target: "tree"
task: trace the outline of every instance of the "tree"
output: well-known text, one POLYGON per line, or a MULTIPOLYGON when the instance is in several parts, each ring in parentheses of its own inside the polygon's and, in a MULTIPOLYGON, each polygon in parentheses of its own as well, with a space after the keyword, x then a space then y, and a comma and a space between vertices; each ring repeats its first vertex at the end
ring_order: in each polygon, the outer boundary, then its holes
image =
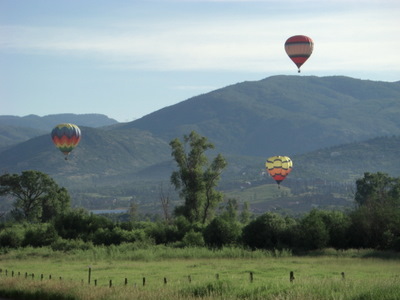
POLYGON ((38 171, 31 170, 27 171, 23 171, 21 175, 15 174, 5 174, 0 177, 0 195, 9 195, 15 198, 13 213, 15 217, 25 219, 29 221, 39 221, 44 222, 48 221, 58 214, 60 214, 70 208, 70 196, 65 188, 60 188, 54 180, 46 174, 40 172, 38 171))
POLYGON ((218 216, 212 220, 204 230, 204 239, 207 245, 213 247, 220 248, 226 245, 233 245, 237 243, 239 239, 241 232, 241 227, 239 223, 232 220, 227 220, 220 216, 218 216))
POLYGON ((243 204, 241 213, 240 214, 239 218, 241 223, 246 225, 247 224, 250 222, 251 217, 251 213, 249 208, 249 204, 246 200, 243 204))
POLYGON ((386 174, 378 172, 379 173, 365 173, 363 178, 356 180, 356 189, 355 200, 359 205, 358 209, 351 214, 352 222, 352 227, 350 231, 352 246, 359 247, 368 247, 380 249, 398 249, 400 241, 400 179, 390 177, 386 174))
POLYGON ((180 190, 180 196, 185 201, 183 206, 177 207, 176 214, 185 216, 191 223, 200 222, 204 224, 215 210, 218 203, 222 200, 223 196, 221 192, 215 190, 220 178, 222 171, 226 166, 226 161, 219 153, 210 165, 204 151, 214 148, 214 145, 205 138, 192 131, 189 136, 184 135, 184 144, 177 138, 170 142, 172 150, 172 154, 178 166, 178 170, 173 172, 171 176, 171 182, 177 190, 180 190), (187 146, 189 146, 188 152, 186 152, 187 146))
POLYGON ((258 217, 243 228, 243 241, 245 245, 250 247, 253 249, 280 249, 286 247, 284 239, 287 226, 287 222, 281 215, 274 213, 268 212, 258 217))
POLYGON ((311 250, 320 249, 328 246, 329 240, 330 240, 329 231, 323 219, 324 215, 322 212, 315 209, 313 209, 306 215, 301 219, 300 224, 300 244, 304 249, 311 250))
POLYGON ((384 204, 395 205, 399 206, 400 202, 400 178, 395 178, 389 177, 387 174, 378 172, 374 174, 366 172, 363 178, 356 180, 356 191, 355 198, 356 202, 360 205, 366 205, 374 203, 384 204))

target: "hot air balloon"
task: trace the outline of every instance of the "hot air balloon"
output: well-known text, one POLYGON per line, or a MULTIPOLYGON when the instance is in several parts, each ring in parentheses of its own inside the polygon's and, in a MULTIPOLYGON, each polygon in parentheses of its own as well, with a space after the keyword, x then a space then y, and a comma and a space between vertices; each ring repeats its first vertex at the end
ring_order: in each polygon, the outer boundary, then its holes
POLYGON ((297 65, 299 74, 300 72, 300 67, 305 63, 312 53, 313 51, 314 44, 312 39, 306 36, 302 35, 297 35, 291 37, 286 40, 285 45, 285 50, 287 54, 293 62, 297 65))
POLYGON ((66 161, 70 152, 77 146, 80 141, 81 137, 81 132, 78 126, 73 124, 67 123, 58 124, 52 131, 51 136, 52 140, 55 145, 65 156, 66 161))
POLYGON ((293 164, 292 160, 289 157, 285 156, 272 156, 267 159, 266 166, 268 172, 275 181, 277 182, 278 186, 279 186, 281 182, 285 179, 287 175, 291 172, 293 164))

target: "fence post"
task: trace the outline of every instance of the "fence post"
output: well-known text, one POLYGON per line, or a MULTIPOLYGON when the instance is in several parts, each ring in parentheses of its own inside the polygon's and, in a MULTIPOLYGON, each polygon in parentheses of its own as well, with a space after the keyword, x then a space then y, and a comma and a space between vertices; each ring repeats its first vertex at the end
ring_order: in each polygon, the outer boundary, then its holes
POLYGON ((295 278, 294 276, 294 272, 292 270, 290 273, 290 282, 293 282, 295 278))
POLYGON ((143 286, 145 286, 146 282, 146 278, 144 276, 143 278, 143 286))
POLYGON ((125 283, 124 281, 125 287, 128 283, 128 280, 129 279, 125 278, 125 283))
POLYGON ((112 286, 112 280, 110 278, 109 285, 110 289, 112 286))
POLYGON ((250 281, 252 284, 253 280, 253 272, 250 272, 250 281))
POLYGON ((94 280, 94 285, 97 286, 97 279, 94 280))
POLYGON ((168 278, 164 277, 164 284, 167 284, 167 279, 168 278))
POLYGON ((345 273, 343 272, 341 272, 342 279, 344 280, 345 278, 345 273))
POLYGON ((91 282, 91 268, 89 265, 88 274, 88 284, 92 283, 91 282))
POLYGON ((191 278, 191 275, 188 275, 188 280, 190 284, 192 280, 191 278))

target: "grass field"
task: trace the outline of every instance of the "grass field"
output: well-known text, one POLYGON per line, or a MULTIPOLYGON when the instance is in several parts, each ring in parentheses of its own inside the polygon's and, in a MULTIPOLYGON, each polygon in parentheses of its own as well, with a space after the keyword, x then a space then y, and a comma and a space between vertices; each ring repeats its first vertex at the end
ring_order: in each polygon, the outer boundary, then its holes
POLYGON ((167 248, 149 249, 143 252, 103 248, 102 250, 90 251, 68 254, 53 252, 48 249, 28 249, 11 251, 0 256, 0 296, 16 299, 108 299, 241 299, 356 299, 360 300, 373 299, 400 299, 400 260, 395 258, 363 258, 361 253, 356 251, 343 253, 333 251, 328 255, 296 257, 285 253, 281 255, 259 252, 252 253, 241 250, 234 250, 222 252, 206 250, 186 249, 167 250, 167 248), (289 278, 290 272, 294 272, 295 279, 291 282, 289 278), (163 255, 163 250, 172 252, 163 255), (89 267, 91 271, 89 283, 89 267))

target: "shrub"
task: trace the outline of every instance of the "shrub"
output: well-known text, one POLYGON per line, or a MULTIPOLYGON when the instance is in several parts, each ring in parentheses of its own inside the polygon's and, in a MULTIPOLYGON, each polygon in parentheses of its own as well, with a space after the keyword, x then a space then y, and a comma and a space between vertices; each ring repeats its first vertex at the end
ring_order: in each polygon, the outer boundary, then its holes
POLYGON ((62 251, 67 252, 73 250, 86 250, 93 249, 93 243, 89 242, 85 242, 79 239, 75 240, 67 240, 65 239, 59 238, 51 244, 51 246, 52 250, 57 251, 62 251))
POLYGON ((237 243, 239 239, 241 232, 241 228, 239 224, 233 221, 227 221, 220 217, 217 217, 205 228, 204 233, 204 239, 207 245, 214 247, 220 248, 225 245, 232 245, 237 243))
POLYGON ((205 245, 205 240, 204 242, 203 234, 200 232, 195 232, 194 230, 190 230, 192 231, 187 232, 183 238, 182 241, 184 246, 189 247, 187 246, 196 247, 201 247, 205 245))
POLYGON ((23 241, 23 246, 30 246, 37 247, 48 246, 55 242, 59 237, 53 225, 52 224, 48 224, 44 223, 46 224, 37 224, 36 226, 32 225, 25 233, 25 235, 23 241))
POLYGON ((284 248, 284 244, 285 240, 289 240, 288 235, 286 231, 287 225, 287 221, 281 216, 277 214, 273 213, 265 213, 265 214, 250 222, 243 230, 243 243, 253 249, 266 249, 271 250, 277 248, 284 248))
POLYGON ((0 246, 2 247, 17 248, 21 246, 22 245, 23 237, 23 233, 15 228, 8 228, 3 230, 2 230, 0 234, 0 246))

